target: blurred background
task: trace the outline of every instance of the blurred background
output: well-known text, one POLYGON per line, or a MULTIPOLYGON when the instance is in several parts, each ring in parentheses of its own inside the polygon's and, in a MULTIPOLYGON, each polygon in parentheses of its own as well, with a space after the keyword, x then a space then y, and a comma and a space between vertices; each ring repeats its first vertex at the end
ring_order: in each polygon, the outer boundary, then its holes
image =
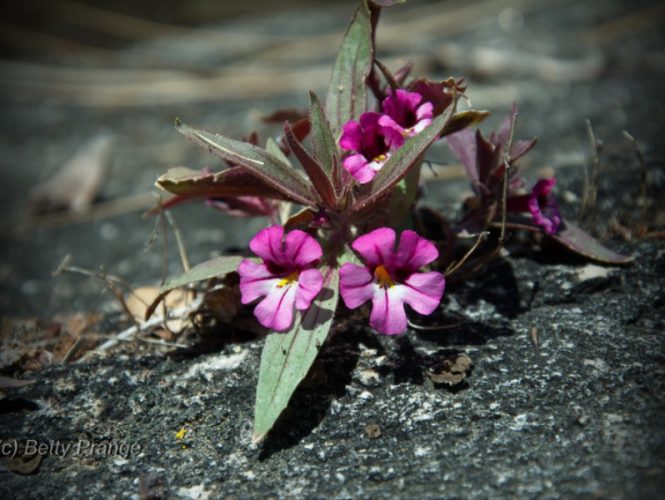
MULTIPOLYGON (((222 163, 179 136, 173 129, 173 118, 237 138, 257 129, 263 141, 280 130, 260 119, 278 108, 306 108, 310 89, 323 97, 337 48, 356 1, 141 1, 28 0, 4 3, 0 34, 0 184, 3 188, 0 263, 0 315, 27 315, 96 308, 107 299, 98 281, 70 275, 50 276, 68 254, 74 264, 90 269, 103 268, 134 283, 157 282, 165 269, 154 220, 142 220, 141 213, 155 204, 153 181, 172 165, 219 169, 222 163)), ((410 59, 415 63, 414 75, 433 78, 466 77, 472 106, 494 112, 483 128, 495 126, 514 101, 520 105, 519 137, 539 136, 540 145, 525 161, 533 179, 544 173, 560 173, 559 189, 570 217, 579 211, 579 195, 592 151, 584 120, 588 119, 603 146, 598 208, 617 214, 616 232, 603 228, 604 236, 616 236, 629 222, 640 188, 640 169, 633 144, 623 136, 624 129, 636 137, 650 170, 649 189, 655 193, 662 188, 663 101, 665 4, 653 1, 497 0, 416 0, 384 10, 377 35, 378 57, 393 71, 410 59)), ((213 257, 230 248, 242 248, 264 220, 235 219, 202 206, 186 206, 173 211, 193 263, 213 257)), ((441 208, 457 206, 468 186, 453 158, 439 144, 429 159, 442 170, 430 182, 428 203, 441 208)), ((167 274, 180 272, 178 254, 171 242, 167 274)), ((662 217, 662 205, 653 206, 653 218, 662 217)))

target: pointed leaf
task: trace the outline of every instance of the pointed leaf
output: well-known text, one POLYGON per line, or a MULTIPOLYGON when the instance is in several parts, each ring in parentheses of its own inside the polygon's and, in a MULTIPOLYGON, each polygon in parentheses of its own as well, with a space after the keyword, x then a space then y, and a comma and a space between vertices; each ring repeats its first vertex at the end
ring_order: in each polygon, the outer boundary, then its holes
POLYGON ((319 162, 318 162, 307 152, 302 144, 295 136, 289 124, 285 121, 284 128, 285 138, 290 149, 302 165, 316 190, 325 204, 329 207, 334 207, 336 204, 336 198, 333 186, 331 180, 326 173, 319 162))
MULTIPOLYGON (((545 235, 561 244, 571 251, 579 255, 600 263, 609 264, 627 264, 633 261, 635 257, 629 256, 625 256, 611 250, 604 246, 598 241, 574 223, 566 220, 562 224, 563 228, 556 234, 545 235)), ((506 226, 507 228, 517 230, 524 230, 542 233, 541 228, 535 225, 532 220, 526 217, 511 214, 508 219, 506 226)), ((499 223, 494 223, 493 226, 498 227, 499 223)))
POLYGON ((194 142, 206 148, 212 153, 234 164, 244 167, 266 184, 297 202, 308 205, 313 203, 306 180, 294 169, 263 149, 248 143, 230 139, 226 137, 190 127, 178 121, 176 125, 177 130, 194 142))
POLYGON ((328 177, 334 180, 337 179, 339 165, 338 148, 327 118, 324 113, 322 106, 317 96, 312 92, 310 92, 310 118, 313 150, 314 156, 322 166, 328 177))
POLYGON ((535 146, 537 142, 537 138, 530 140, 518 140, 513 142, 511 146, 510 152, 510 156, 512 161, 516 161, 527 153, 535 146))
POLYGON ((575 224, 569 221, 565 221, 563 230, 556 234, 549 236, 565 246, 570 250, 583 256, 595 261, 608 264, 627 264, 635 259, 631 256, 625 256, 617 253, 605 247, 598 241, 575 224))
POLYGON ((266 142, 266 151, 267 151, 287 165, 292 166, 291 162, 275 140, 269 137, 266 142))
POLYGON ((419 187, 421 166, 412 169, 406 177, 398 183, 392 193, 388 209, 388 224, 395 229, 409 229, 409 227, 404 227, 404 222, 415 202, 419 187))
POLYGON ((180 275, 169 280, 161 287, 160 292, 164 292, 172 289, 208 279, 220 277, 232 272, 236 271, 243 257, 239 256, 223 256, 200 263, 180 275))
POLYGON ((281 192, 269 186, 243 167, 234 167, 214 174, 190 169, 183 167, 176 167, 169 170, 157 179, 156 186, 166 191, 186 198, 203 197, 207 198, 222 197, 255 196, 284 200, 289 198, 281 192))
POLYGON ((309 309, 301 314, 298 314, 294 326, 286 333, 274 333, 268 336, 262 352, 256 399, 253 442, 259 442, 266 436, 288 404, 291 397, 300 383, 308 373, 331 328, 338 299, 338 274, 336 268, 323 268, 324 280, 324 287, 309 309))
POLYGON ((454 134, 448 135, 446 139, 450 149, 463 165, 468 176, 474 185, 479 182, 479 175, 477 162, 476 141, 475 134, 469 127, 454 134))
POLYGON ((458 132, 470 126, 475 125, 483 121, 490 115, 490 111, 478 110, 465 110, 467 111, 458 112, 452 115, 452 116, 442 131, 440 135, 442 137, 458 132))
POLYGON ((342 42, 331 77, 330 84, 326 100, 326 111, 334 136, 338 137, 344 124, 348 121, 358 116, 366 110, 366 94, 365 81, 371 71, 373 55, 370 14, 366 2, 363 0, 352 19, 342 42))
POLYGON ((169 280, 160 288, 160 294, 146 310, 146 320, 150 318, 156 308, 168 293, 174 289, 197 282, 218 277, 222 277, 232 272, 236 271, 243 257, 239 256, 223 256, 204 262, 193 267, 184 273, 169 280))

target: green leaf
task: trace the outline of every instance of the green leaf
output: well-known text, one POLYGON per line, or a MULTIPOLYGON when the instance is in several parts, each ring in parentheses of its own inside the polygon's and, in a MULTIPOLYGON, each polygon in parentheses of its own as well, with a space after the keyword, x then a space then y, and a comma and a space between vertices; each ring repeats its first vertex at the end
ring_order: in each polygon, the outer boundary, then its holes
POLYGON ((212 278, 225 276, 227 274, 236 271, 243 257, 239 256, 223 256, 200 263, 180 275, 170 279, 161 287, 160 292, 170 291, 175 288, 212 278))
POLYGON ((310 110, 311 136, 314 156, 319 162, 329 177, 335 182, 337 181, 339 166, 338 148, 328 120, 325 115, 321 104, 317 96, 312 92, 310 92, 310 110))
POLYGON ((269 186, 281 192, 298 203, 306 205, 314 204, 305 178, 290 166, 263 149, 246 142, 238 141, 202 130, 195 129, 178 121, 176 125, 177 130, 194 142, 206 148, 212 153, 236 165, 244 167, 269 186))
POLYGON ((334 137, 338 137, 344 124, 348 121, 358 116, 365 111, 367 98, 366 93, 365 81, 371 71, 373 56, 370 15, 366 2, 363 0, 352 19, 342 42, 331 77, 330 84, 326 100, 326 114, 330 122, 334 137))
POLYGON ((277 143, 273 138, 268 138, 266 144, 266 151, 274 156, 280 160, 287 165, 292 166, 292 165, 289 159, 284 153, 277 143))
POLYGON ((167 281, 160 289, 160 294, 146 310, 145 319, 149 319, 152 315, 155 309, 168 293, 174 289, 197 282, 218 277, 222 277, 232 272, 236 271, 243 257, 237 256, 222 256, 217 258, 204 262, 193 267, 187 271, 167 281))
POLYGON ((410 210, 414 205, 419 186, 421 165, 412 169, 405 178, 398 183, 392 193, 388 209, 388 219, 390 226, 396 229, 401 228, 410 210))
POLYGON ((253 439, 256 444, 264 439, 285 408, 296 389, 309 371, 331 328, 338 299, 338 274, 336 268, 322 268, 324 279, 323 289, 307 311, 297 315, 293 327, 287 333, 273 333, 268 336, 262 352, 257 390, 253 439))

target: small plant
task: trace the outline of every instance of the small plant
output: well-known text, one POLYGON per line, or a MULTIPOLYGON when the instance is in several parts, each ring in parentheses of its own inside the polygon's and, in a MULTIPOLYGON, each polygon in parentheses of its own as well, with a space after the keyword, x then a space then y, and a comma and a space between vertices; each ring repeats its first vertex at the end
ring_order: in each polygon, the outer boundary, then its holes
POLYGON ((603 247, 573 223, 563 219, 552 190, 556 179, 542 179, 526 190, 517 163, 537 142, 514 140, 518 112, 514 105, 497 132, 487 138, 471 128, 489 115, 488 111, 457 109, 466 91, 463 80, 432 81, 425 78, 410 79, 410 65, 391 73, 374 55, 373 34, 382 4, 362 1, 348 28, 335 63, 325 104, 311 93, 309 115, 284 123, 281 141, 269 139, 262 149, 255 134, 243 142, 191 127, 177 120, 176 130, 228 163, 228 168, 218 172, 174 168, 158 179, 157 186, 175 195, 158 207, 164 209, 194 198, 236 215, 267 216, 272 223, 253 237, 248 245, 255 257, 226 256, 201 264, 164 285, 160 299, 175 287, 237 272, 241 303, 252 307, 256 320, 269 331, 262 354, 256 401, 254 437, 257 442, 266 436, 313 363, 343 305, 351 310, 371 301, 369 325, 380 334, 398 335, 408 330, 407 309, 427 316, 439 308, 448 276, 476 271, 481 264, 497 256, 509 230, 526 230, 557 241, 583 256, 605 263, 623 263, 630 260, 603 247), (466 201, 461 219, 455 223, 441 213, 426 221, 416 206, 421 166, 430 145, 444 139, 465 168, 475 195, 466 201))

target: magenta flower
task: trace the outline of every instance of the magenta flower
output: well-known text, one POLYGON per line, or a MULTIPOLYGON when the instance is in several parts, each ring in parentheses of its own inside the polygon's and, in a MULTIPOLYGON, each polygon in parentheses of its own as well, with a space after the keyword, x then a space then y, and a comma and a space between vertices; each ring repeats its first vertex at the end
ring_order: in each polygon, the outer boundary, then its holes
POLYGON ((550 179, 540 179, 534 186, 530 194, 512 196, 507 199, 507 210, 515 212, 530 212, 534 223, 538 226, 547 234, 555 234, 558 230, 562 220, 559 208, 555 197, 551 192, 557 180, 552 178, 550 179))
POLYGON ((370 319, 370 325, 379 332, 390 335, 403 333, 407 327, 407 319, 404 305, 407 304, 418 313, 427 315, 432 313, 440 303, 444 291, 445 281, 444 276, 437 272, 416 272, 422 267, 434 261, 438 256, 438 251, 432 243, 409 230, 403 232, 397 249, 395 250, 396 233, 393 229, 384 227, 375 230, 356 239, 351 246, 364 259, 365 267, 346 262, 340 269, 340 293, 347 307, 353 309, 372 299, 372 308, 370 319))
POLYGON ((403 143, 405 137, 411 137, 419 133, 431 124, 433 116, 433 104, 430 102, 422 102, 423 98, 418 92, 409 92, 398 88, 394 93, 385 98, 382 104, 384 113, 379 119, 379 123, 384 129, 384 133, 390 146, 394 148, 400 147, 403 143))
POLYGON ((364 184, 370 182, 381 168, 389 156, 389 148, 383 128, 379 125, 380 113, 366 112, 360 116, 359 122, 351 120, 343 126, 343 131, 340 141, 340 145, 343 149, 357 152, 346 157, 343 162, 343 166, 359 183, 364 184))
POLYGON ((263 326, 278 331, 288 330, 293 322, 294 307, 299 310, 306 310, 321 290, 324 276, 315 267, 322 255, 322 249, 318 242, 306 233, 299 230, 290 231, 284 238, 284 228, 280 226, 271 226, 259 232, 250 242, 250 249, 264 261, 260 264, 245 258, 239 266, 241 300, 242 304, 248 304, 261 297, 266 297, 254 308, 254 315, 263 326))

